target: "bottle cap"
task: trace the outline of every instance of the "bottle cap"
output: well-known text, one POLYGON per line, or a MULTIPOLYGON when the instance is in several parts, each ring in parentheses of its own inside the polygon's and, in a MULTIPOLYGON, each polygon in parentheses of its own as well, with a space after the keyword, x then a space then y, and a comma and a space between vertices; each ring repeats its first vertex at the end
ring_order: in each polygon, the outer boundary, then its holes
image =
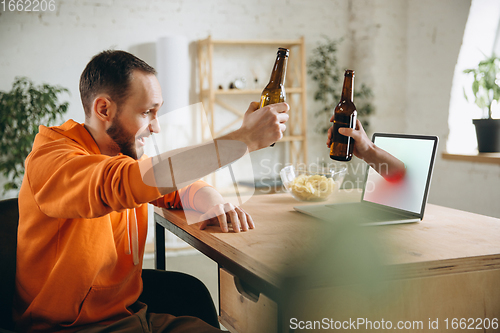
POLYGON ((286 57, 290 56, 289 55, 289 49, 280 47, 279 49, 278 47, 278 51, 277 53, 285 56, 286 57))
POLYGON ((355 77, 355 71, 353 70, 346 69, 345 72, 345 74, 343 75, 348 76, 355 77))

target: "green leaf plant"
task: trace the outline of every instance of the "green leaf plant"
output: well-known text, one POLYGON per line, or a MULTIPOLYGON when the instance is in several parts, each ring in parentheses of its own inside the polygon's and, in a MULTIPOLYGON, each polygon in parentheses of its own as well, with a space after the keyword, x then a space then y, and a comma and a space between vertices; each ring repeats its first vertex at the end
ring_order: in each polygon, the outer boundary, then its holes
MULTIPOLYGON (((472 84, 472 91, 474 98, 474 103, 484 111, 484 118, 492 119, 492 112, 491 108, 493 101, 500 101, 500 58, 494 54, 490 57, 488 57, 484 60, 479 62, 476 68, 468 69, 462 71, 467 74, 473 74, 474 80, 472 84)), ((464 87, 464 95, 467 101, 469 100, 464 87)))
POLYGON ((53 86, 46 84, 35 86, 32 81, 25 77, 16 77, 10 92, 0 91, 0 172, 6 177, 7 181, 4 185, 4 193, 9 190, 15 190, 19 189, 24 173, 24 161, 30 152, 40 124, 48 126, 55 124, 67 111, 69 103, 59 101, 58 94, 69 93, 68 89, 58 86, 53 86))
MULTIPOLYGON (((316 126, 316 131, 321 134, 326 134, 331 125, 329 120, 333 113, 336 106, 340 102, 343 82, 343 75, 338 68, 337 55, 338 45, 342 42, 342 39, 335 40, 324 36, 324 41, 318 43, 318 46, 314 49, 308 63, 308 73, 313 81, 317 83, 317 88, 314 94, 314 100, 322 103, 323 107, 315 112, 315 117, 320 118, 319 126, 316 126)), ((354 101, 358 113, 358 117, 366 130, 368 130, 369 124, 367 117, 375 111, 374 107, 370 102, 373 95, 371 89, 363 83, 358 89, 354 88, 354 101)))

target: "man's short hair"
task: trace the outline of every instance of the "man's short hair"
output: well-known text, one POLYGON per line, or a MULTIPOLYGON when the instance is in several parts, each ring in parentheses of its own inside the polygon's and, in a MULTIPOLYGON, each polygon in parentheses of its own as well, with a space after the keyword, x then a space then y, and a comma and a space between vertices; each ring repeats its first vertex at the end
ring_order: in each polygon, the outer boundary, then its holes
POLYGON ((138 70, 155 75, 156 75, 156 70, 145 62, 128 52, 116 50, 106 50, 94 56, 88 64, 81 75, 79 88, 82 102, 86 116, 91 117, 93 99, 100 93, 107 93, 119 108, 128 96, 129 92, 131 77, 134 70, 138 70))

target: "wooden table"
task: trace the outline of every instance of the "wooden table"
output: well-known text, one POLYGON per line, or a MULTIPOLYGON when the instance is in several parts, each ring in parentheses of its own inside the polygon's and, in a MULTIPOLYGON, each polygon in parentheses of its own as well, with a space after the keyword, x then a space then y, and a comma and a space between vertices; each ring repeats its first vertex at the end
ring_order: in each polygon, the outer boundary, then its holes
MULTIPOLYGON (((377 325, 391 323, 393 332, 399 322, 414 326, 404 331, 427 332, 448 332, 461 330, 452 330, 452 324, 460 325, 460 319, 474 319, 474 328, 483 328, 490 323, 485 332, 500 331, 491 324, 494 318, 500 319, 500 219, 428 204, 423 222, 418 223, 359 228, 343 223, 330 223, 306 216, 293 210, 293 206, 300 204, 287 194, 253 196, 243 207, 254 218, 256 230, 239 233, 223 233, 215 227, 200 231, 197 224, 187 225, 185 215, 198 213, 155 208, 157 251, 156 255, 158 268, 164 268, 164 241, 161 236, 163 226, 219 264, 220 322, 232 332, 291 332, 290 327, 305 327, 328 318, 330 327, 360 318, 370 320, 377 325)), ((347 202, 359 200, 359 192, 340 191, 334 202, 347 202)))

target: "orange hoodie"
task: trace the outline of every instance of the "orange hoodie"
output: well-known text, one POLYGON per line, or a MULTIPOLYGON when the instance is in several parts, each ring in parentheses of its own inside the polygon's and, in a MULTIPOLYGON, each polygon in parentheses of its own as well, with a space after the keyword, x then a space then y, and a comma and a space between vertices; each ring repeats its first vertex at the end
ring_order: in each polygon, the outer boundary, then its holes
POLYGON ((129 307, 137 300, 142 291, 141 269, 147 230, 147 202, 169 208, 181 208, 181 197, 186 209, 194 208, 193 198, 197 190, 208 185, 200 180, 185 188, 162 197, 156 188, 145 185, 142 181, 137 160, 123 155, 112 157, 101 155, 97 145, 87 130, 82 125, 70 120, 61 126, 48 128, 41 125, 32 150, 25 163, 26 172, 19 195, 20 216, 18 233, 16 295, 14 305, 14 318, 18 330, 23 332, 54 331, 75 331, 90 323, 108 323, 130 315, 129 307))

